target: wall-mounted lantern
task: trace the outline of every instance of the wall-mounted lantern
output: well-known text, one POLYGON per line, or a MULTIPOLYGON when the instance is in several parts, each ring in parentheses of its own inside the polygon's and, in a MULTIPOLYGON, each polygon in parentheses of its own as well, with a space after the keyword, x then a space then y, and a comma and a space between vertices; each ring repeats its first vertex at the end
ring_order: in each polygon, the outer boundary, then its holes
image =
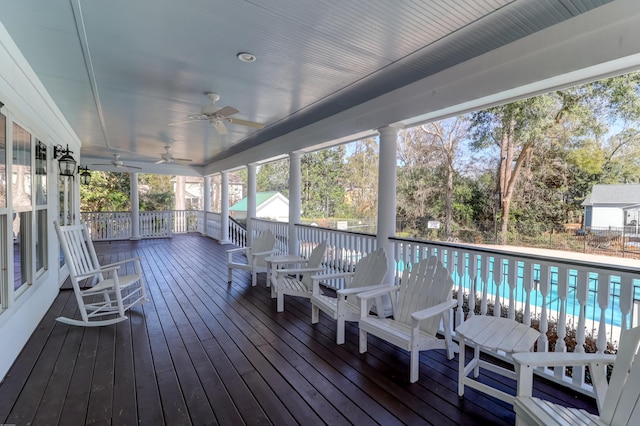
POLYGON ((55 145, 54 148, 54 159, 58 160, 60 175, 74 177, 76 170, 76 161, 71 155, 73 152, 69 150, 68 145, 65 150, 61 145, 55 145))
POLYGON ((80 183, 84 185, 89 185, 91 180, 91 175, 87 166, 85 166, 79 165, 78 170, 78 174, 80 178, 80 183))
POLYGON ((45 144, 38 140, 37 142, 35 156, 35 163, 36 169, 35 171, 36 175, 47 175, 47 148, 45 144))

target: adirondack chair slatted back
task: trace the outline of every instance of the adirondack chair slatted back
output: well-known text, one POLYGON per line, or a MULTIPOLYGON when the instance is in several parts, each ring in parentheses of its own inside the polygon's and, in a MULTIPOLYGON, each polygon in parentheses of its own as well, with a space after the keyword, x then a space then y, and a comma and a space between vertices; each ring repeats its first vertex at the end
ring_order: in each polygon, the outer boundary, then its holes
POLYGON ((638 354, 640 347, 640 326, 623 332, 615 363, 600 416, 600 420, 605 424, 623 425, 635 423, 640 416, 640 358, 638 354))
MULTIPOLYGON (((326 248, 327 245, 326 240, 319 244, 314 248, 309 256, 308 261, 305 268, 316 268, 320 267, 322 263, 325 258, 326 248)), ((319 272, 313 272, 311 273, 304 273, 300 281, 306 286, 309 291, 311 291, 313 287, 313 281, 311 277, 319 272)))
MULTIPOLYGON (((411 265, 403 271, 402 279, 394 312, 394 320, 408 325, 412 324, 411 314, 422 309, 440 304, 451 298, 451 294, 454 283, 448 271, 437 257, 433 256, 411 265)), ((437 333, 440 321, 440 316, 423 321, 420 329, 433 336, 437 333)))
MULTIPOLYGON (((275 243, 275 236, 271 230, 267 229, 260 234, 255 238, 251 247, 251 253, 262 253, 267 252, 273 250, 275 243)), ((260 255, 255 257, 256 266, 266 268, 266 263, 265 258, 271 254, 266 255, 260 255)))
POLYGON ((63 227, 56 226, 56 230, 65 256, 69 271, 74 287, 78 285, 76 277, 100 269, 100 265, 89 234, 85 225, 71 225, 63 227))
MULTIPOLYGON (((360 259, 356 265, 353 277, 346 287, 351 289, 381 284, 387 272, 388 266, 386 254, 383 248, 380 248, 360 259)), ((347 304, 351 305, 359 311, 359 301, 356 295, 349 295, 347 298, 347 304)))

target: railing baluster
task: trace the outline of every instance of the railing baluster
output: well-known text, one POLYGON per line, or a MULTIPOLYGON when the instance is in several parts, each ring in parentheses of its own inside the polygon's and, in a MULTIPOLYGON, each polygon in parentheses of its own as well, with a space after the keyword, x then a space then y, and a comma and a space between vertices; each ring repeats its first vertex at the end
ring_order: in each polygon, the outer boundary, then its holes
POLYGON ((542 303, 540 321, 539 326, 540 336, 538 340, 538 352, 548 352, 548 339, 547 335, 548 327, 548 313, 547 306, 549 293, 551 285, 551 271, 548 264, 540 264, 540 275, 539 288, 542 298, 542 303))
POLYGON ((608 274, 598 273, 597 299, 600 310, 600 317, 599 326, 596 344, 598 353, 604 353, 607 345, 607 334, 606 329, 607 325, 606 320, 606 313, 608 308, 610 297, 611 279, 610 281, 611 276, 608 274))

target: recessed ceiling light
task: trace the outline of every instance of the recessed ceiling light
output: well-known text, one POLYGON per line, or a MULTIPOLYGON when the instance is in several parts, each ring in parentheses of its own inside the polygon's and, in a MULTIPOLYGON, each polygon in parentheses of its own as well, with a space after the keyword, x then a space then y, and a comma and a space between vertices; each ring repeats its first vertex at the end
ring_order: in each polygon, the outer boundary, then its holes
POLYGON ((241 52, 236 55, 238 59, 239 60, 243 62, 250 63, 255 61, 256 60, 256 56, 250 53, 246 52, 241 52))

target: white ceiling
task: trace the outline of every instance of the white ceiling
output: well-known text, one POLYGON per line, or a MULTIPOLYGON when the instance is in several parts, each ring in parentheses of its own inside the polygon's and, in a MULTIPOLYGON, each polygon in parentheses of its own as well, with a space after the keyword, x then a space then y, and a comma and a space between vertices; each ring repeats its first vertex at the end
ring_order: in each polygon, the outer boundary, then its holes
MULTIPOLYGON (((428 118, 429 108, 419 102, 401 103, 420 94, 437 99, 435 86, 423 83, 419 92, 406 90, 445 73, 450 80, 461 66, 467 66, 466 77, 473 74, 472 64, 520 41, 524 47, 530 35, 561 34, 562 25, 575 24, 577 16, 592 15, 608 24, 639 14, 637 0, 616 0, 627 8, 613 7, 608 0, 451 0, 447 1, 333 0, 108 0, 0 0, 0 19, 80 139, 83 161, 92 169, 110 169, 91 165, 113 159, 113 154, 150 172, 176 172, 164 165, 154 165, 169 144, 175 157, 191 158, 193 167, 183 174, 209 173, 286 153, 291 150, 366 131, 380 125, 380 115, 389 117, 387 123, 410 120, 414 117, 428 118), (266 124, 263 130, 227 123, 228 135, 219 135, 207 120, 172 126, 167 124, 182 121, 209 102, 204 92, 219 93, 218 106, 232 105, 240 111, 232 117, 266 124), (250 52, 258 57, 254 64, 237 61, 237 52, 250 52)), ((455 86, 449 81, 450 93, 442 89, 437 95, 449 99, 437 108, 451 107, 456 101, 455 86)), ((549 78, 562 71, 556 64, 542 63, 537 68, 549 67, 549 78)), ((475 63, 484 73, 495 64, 475 63)), ((498 89, 488 80, 483 85, 489 93, 498 89)), ((500 62, 508 63, 511 59, 502 52, 500 62)), ((595 57, 584 66, 604 60, 595 57)), ((531 51, 545 50, 538 44, 531 51)))

